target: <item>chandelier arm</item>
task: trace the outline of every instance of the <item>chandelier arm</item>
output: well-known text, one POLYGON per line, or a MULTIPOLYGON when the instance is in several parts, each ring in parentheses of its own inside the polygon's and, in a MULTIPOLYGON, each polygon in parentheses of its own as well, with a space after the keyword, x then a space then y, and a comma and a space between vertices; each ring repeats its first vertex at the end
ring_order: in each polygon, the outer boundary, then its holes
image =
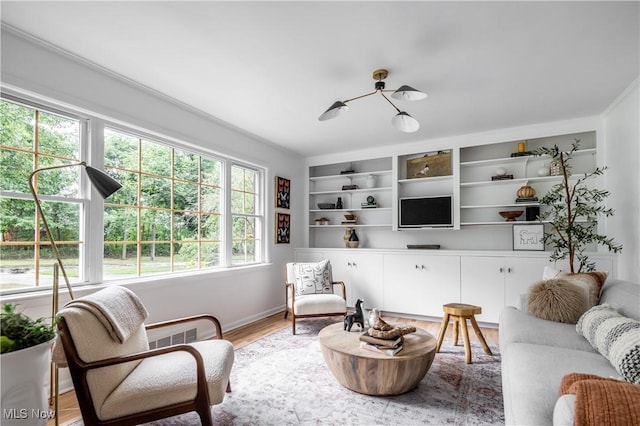
POLYGON ((392 102, 384 95, 383 91, 380 91, 381 96, 391 104, 396 110, 399 113, 402 111, 392 102))
POLYGON ((375 91, 359 96, 349 99, 343 101, 345 104, 351 101, 359 99, 370 96, 376 93, 378 91, 375 91))

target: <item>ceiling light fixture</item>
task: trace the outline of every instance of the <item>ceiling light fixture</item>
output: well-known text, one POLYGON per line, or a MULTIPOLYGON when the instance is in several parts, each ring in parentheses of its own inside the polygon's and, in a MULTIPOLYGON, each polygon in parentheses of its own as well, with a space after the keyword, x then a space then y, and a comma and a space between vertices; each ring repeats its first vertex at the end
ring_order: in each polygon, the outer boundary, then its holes
POLYGON ((348 110, 347 103, 352 101, 373 95, 378 93, 395 108, 398 113, 392 118, 392 123, 396 129, 409 133, 417 131, 420 126, 417 120, 404 111, 401 111, 383 92, 393 92, 391 97, 395 99, 412 101, 425 99, 428 95, 420 91, 407 85, 403 85, 396 90, 390 89, 385 89, 385 82, 383 81, 388 75, 388 71, 384 69, 378 69, 373 72, 372 78, 376 81, 374 91, 366 94, 342 101, 335 101, 317 120, 324 121, 334 118, 348 110))

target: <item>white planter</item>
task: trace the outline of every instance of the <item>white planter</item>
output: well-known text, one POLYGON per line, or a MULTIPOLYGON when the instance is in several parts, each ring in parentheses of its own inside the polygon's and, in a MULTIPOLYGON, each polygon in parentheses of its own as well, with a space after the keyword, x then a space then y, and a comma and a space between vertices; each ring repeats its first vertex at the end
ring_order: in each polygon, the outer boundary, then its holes
POLYGON ((47 421, 52 415, 48 406, 48 390, 52 340, 45 343, 25 349, 7 353, 0 355, 1 377, 1 411, 0 424, 7 426, 13 425, 32 426, 46 425, 47 421))

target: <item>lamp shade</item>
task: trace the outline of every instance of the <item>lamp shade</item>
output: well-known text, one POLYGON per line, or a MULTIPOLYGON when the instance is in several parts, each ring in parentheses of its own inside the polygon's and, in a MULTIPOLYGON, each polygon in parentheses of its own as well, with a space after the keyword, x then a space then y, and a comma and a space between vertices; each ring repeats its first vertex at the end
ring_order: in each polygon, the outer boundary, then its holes
POLYGON ((392 123, 395 128, 403 132, 410 133, 417 131, 420 127, 419 122, 407 113, 403 111, 400 112, 392 118, 392 123))
POLYGON ((426 98, 427 94, 409 86, 403 85, 398 89, 391 95, 394 99, 414 101, 415 100, 421 100, 426 98))
POLYGON ((348 110, 348 106, 344 102, 340 101, 336 101, 317 119, 320 121, 325 121, 333 118, 339 115, 343 112, 348 110))
POLYGON ((101 170, 96 169, 90 166, 86 166, 85 169, 88 176, 93 186, 102 197, 103 199, 108 197, 120 189, 122 186, 121 184, 101 170))

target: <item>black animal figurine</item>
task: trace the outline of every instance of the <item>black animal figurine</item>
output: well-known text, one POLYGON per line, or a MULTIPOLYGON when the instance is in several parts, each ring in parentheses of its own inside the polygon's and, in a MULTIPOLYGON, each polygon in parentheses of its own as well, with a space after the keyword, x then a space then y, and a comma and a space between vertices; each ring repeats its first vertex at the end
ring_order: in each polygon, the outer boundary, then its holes
POLYGON ((364 317, 362 307, 363 301, 362 299, 358 299, 355 305, 355 313, 346 315, 344 319, 344 330, 348 331, 350 332, 353 325, 358 324, 363 331, 364 329, 364 317))

